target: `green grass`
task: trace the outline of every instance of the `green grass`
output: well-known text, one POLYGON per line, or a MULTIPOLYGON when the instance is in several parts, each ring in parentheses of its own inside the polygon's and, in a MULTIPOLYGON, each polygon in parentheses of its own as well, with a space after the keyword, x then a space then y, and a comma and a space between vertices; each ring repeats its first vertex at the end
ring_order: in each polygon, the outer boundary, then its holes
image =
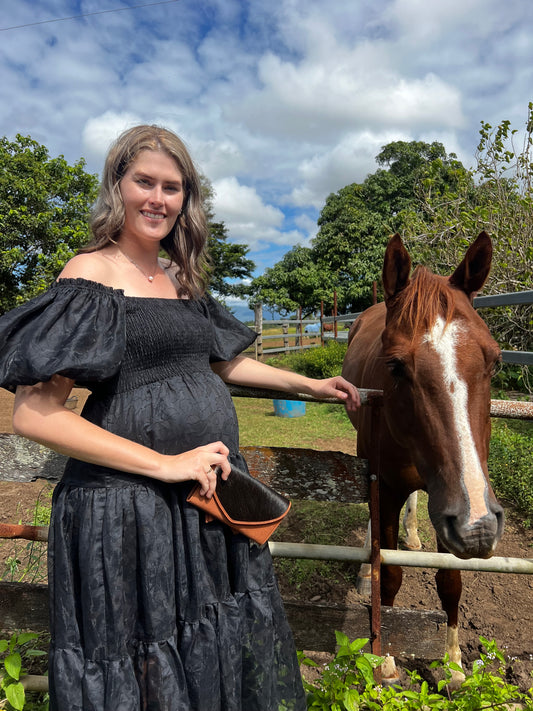
POLYGON ((306 447, 318 449, 335 449, 355 453, 356 433, 351 424, 342 405, 314 403, 306 403, 306 412, 304 416, 296 418, 275 417, 272 400, 245 398, 234 398, 239 424, 241 446, 257 446, 306 447))

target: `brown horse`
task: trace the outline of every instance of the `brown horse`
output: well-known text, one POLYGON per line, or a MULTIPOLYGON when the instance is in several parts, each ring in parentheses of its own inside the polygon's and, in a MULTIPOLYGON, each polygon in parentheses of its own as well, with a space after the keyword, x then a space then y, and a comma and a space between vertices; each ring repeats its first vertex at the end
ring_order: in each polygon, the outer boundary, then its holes
MULTIPOLYGON (((472 305, 473 296, 483 285, 490 271, 492 245, 489 236, 483 231, 470 247, 461 263, 449 278, 436 276, 424 267, 418 267, 410 278, 411 261, 399 235, 392 236, 386 250, 383 271, 385 301, 366 310, 354 323, 349 334, 349 344, 343 367, 343 375, 358 387, 383 389, 384 395, 383 415, 379 435, 380 459, 380 531, 382 548, 397 549, 400 510, 410 495, 420 489, 427 490, 429 514, 437 535, 438 549, 463 558, 491 556, 503 532, 503 510, 496 500, 488 479, 487 463, 490 434, 490 381, 495 365, 501 358, 500 349, 472 305)), ((461 583, 460 571, 439 570, 436 575, 437 590, 448 619, 448 650, 451 660, 460 663, 457 628, 461 583)), ((358 432, 358 455, 372 461, 375 453, 370 450, 370 415, 367 407, 349 416, 358 432)), ((396 566, 382 566, 382 604, 392 606, 402 580, 402 569, 396 566)), ((393 680, 398 677, 392 664, 383 675, 393 680)), ((457 685, 462 679, 457 675, 453 682, 457 685)))

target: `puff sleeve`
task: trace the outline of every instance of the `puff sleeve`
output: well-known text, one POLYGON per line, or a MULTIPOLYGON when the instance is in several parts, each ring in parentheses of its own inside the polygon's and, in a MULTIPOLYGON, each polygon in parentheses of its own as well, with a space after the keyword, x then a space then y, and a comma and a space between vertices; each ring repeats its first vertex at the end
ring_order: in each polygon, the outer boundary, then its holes
POLYGON ((227 361, 231 360, 238 355, 254 342, 257 336, 255 332, 239 321, 212 297, 206 293, 204 301, 212 327, 213 336, 210 354, 210 362, 227 361))
POLYGON ((39 382, 47 382, 55 373, 76 380, 78 384, 85 385, 106 380, 118 372, 125 348, 124 296, 122 292, 100 284, 82 279, 62 279, 52 285, 49 290, 6 314, 0 318, 0 386, 13 392, 18 385, 33 385, 39 382))

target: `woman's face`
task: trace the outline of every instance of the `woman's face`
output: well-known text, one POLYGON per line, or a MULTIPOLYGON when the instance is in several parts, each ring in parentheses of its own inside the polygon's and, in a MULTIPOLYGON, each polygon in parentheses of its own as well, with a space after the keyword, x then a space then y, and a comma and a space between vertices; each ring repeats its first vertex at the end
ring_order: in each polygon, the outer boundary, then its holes
POLYGON ((171 231, 182 208, 185 196, 182 176, 174 160, 166 152, 143 149, 130 165, 120 182, 119 187, 125 210, 125 219, 120 238, 124 240, 159 242, 171 231))

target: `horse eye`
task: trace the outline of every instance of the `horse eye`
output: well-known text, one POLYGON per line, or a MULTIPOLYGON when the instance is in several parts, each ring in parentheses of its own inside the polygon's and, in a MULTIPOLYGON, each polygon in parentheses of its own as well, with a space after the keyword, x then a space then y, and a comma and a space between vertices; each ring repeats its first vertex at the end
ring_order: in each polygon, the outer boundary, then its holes
POLYGON ((401 359, 397 358, 392 358, 387 360, 386 364, 388 369, 390 373, 393 377, 401 377, 405 375, 405 363, 401 359))

